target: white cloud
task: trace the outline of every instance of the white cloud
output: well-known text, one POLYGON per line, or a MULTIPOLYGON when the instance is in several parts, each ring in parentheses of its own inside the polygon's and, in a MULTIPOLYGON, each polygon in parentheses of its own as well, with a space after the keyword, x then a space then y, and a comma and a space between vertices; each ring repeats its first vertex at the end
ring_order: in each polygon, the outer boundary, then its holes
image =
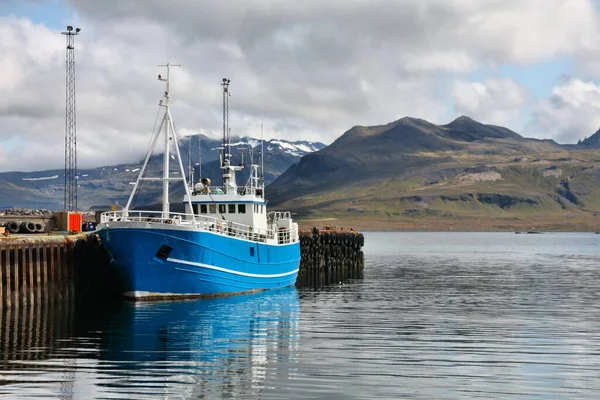
POLYGON ((594 133, 600 126, 600 86, 593 82, 576 79, 572 79, 552 88, 552 94, 550 99, 541 103, 534 112, 532 121, 527 127, 526 131, 529 135, 542 138, 552 137, 560 143, 572 143, 594 133))
POLYGON ((464 114, 482 122, 505 126, 513 129, 517 129, 523 108, 528 103, 529 95, 525 90, 513 81, 507 78, 500 79, 490 79, 483 82, 478 82, 458 81, 454 83, 452 92, 454 100, 454 106, 457 114, 464 114))
MULTIPOLYGON (((81 34, 76 40, 78 141, 81 167, 127 161, 143 156, 155 115, 161 87, 156 81, 157 65, 169 61, 183 66, 173 72, 174 116, 181 133, 218 133, 220 125, 220 79, 224 76, 232 78, 231 121, 233 134, 259 136, 261 115, 265 115, 265 137, 331 141, 353 125, 382 124, 406 115, 446 123, 448 102, 455 98, 457 111, 489 123, 509 124, 520 119, 519 109, 532 104, 526 93, 510 80, 482 78, 480 82, 468 82, 469 74, 490 66, 527 65, 558 57, 574 57, 584 69, 599 60, 598 13, 591 0, 528 0, 503 0, 403 1, 367 0, 282 2, 273 0, 250 1, 165 0, 121 1, 70 0, 81 34)), ((64 124, 64 37, 47 27, 22 18, 0 17, 0 166, 0 170, 62 167, 64 124), (20 145, 6 143, 16 136, 22 139, 20 145)))

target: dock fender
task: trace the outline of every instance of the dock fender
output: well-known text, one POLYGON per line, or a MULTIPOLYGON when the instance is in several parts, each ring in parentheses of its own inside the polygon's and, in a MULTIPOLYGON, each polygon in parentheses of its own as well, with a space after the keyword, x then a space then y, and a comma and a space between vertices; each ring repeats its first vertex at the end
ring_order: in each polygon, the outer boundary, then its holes
POLYGON ((79 239, 76 241, 75 248, 75 253, 79 256, 85 256, 87 247, 87 243, 85 239, 79 239))
POLYGON ((20 224, 20 232, 23 233, 35 233, 35 225, 33 222, 29 221, 25 221, 20 224))
POLYGON ((101 244, 101 240, 98 234, 94 233, 93 234, 89 234, 87 237, 88 244, 90 247, 91 248, 97 251, 101 244))
POLYGON ((15 221, 10 221, 6 223, 5 226, 10 233, 17 233, 19 229, 19 224, 15 221))

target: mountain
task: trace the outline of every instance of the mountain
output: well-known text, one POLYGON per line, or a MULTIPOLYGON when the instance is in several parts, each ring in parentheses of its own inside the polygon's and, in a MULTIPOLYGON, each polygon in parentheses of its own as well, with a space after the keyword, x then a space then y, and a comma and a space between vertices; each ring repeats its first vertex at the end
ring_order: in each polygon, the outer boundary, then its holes
POLYGON ((527 229, 545 227, 549 229, 572 229, 576 226, 592 230, 594 225, 600 227, 600 154, 587 146, 562 146, 551 140, 528 139, 504 127, 483 124, 463 116, 446 125, 436 125, 421 119, 405 118, 380 126, 354 126, 326 148, 303 156, 298 163, 291 166, 267 188, 267 195, 273 205, 280 209, 289 209, 312 224, 317 220, 336 219, 338 225, 350 225, 375 229, 527 229))
MULTIPOLYGON (((29 172, 8 172, 0 173, 0 208, 18 207, 23 208, 45 208, 57 210, 62 209, 64 193, 64 169, 29 172)), ((78 208, 85 210, 91 207, 107 208, 112 204, 124 206, 144 160, 137 160, 130 163, 78 170, 78 208)), ((274 139, 264 142, 265 183, 271 182, 302 156, 325 147, 324 143, 301 141, 289 141, 278 139, 274 139)), ((202 160, 202 176, 211 178, 215 186, 221 183, 221 171, 219 167, 219 153, 217 149, 221 144, 220 140, 210 138, 204 135, 193 135, 183 139, 179 147, 187 174, 188 162, 191 156, 192 164, 197 164, 198 160, 202 160)), ((249 148, 253 149, 255 163, 259 161, 261 140, 248 137, 233 137, 230 142, 234 162, 241 163, 243 152, 244 163, 249 164, 249 148)), ((145 181, 136 198, 136 206, 158 202, 162 187, 160 182, 151 182, 145 181)), ((162 166, 162 153, 151 156, 148 171, 149 176, 159 176, 162 166)), ((170 196, 173 203, 180 203, 183 197, 184 189, 181 184, 173 184, 170 196)), ((248 178, 248 167, 238 175, 238 184, 244 184, 248 178)), ((172 164, 172 173, 178 174, 177 166, 172 164)), ((195 177, 199 176, 199 167, 194 166, 195 177)))
POLYGON ((600 149, 600 129, 597 131, 591 136, 578 143, 576 146, 584 148, 593 148, 600 149))

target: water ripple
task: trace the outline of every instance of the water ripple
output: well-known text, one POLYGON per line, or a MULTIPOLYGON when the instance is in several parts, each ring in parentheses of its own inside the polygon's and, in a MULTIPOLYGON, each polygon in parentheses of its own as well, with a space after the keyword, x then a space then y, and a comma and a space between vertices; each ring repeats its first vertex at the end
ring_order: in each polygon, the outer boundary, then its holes
POLYGON ((221 299, 157 303, 121 303, 92 307, 66 303, 3 310, 0 326, 0 394, 13 398, 124 398, 139 399, 191 398, 338 399, 406 398, 417 399, 510 398, 596 398, 600 390, 600 294, 600 236, 588 234, 557 234, 535 235, 449 233, 367 233, 365 278, 315 289, 290 289, 221 299))

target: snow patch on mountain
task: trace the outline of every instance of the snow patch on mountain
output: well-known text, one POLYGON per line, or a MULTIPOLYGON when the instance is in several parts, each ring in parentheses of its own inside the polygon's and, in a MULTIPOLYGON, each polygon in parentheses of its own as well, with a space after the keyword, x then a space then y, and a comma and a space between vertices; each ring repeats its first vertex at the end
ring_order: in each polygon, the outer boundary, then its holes
MULTIPOLYGON (((297 157, 301 157, 306 154, 317 151, 325 147, 325 144, 319 142, 297 141, 289 141, 278 139, 264 140, 268 151, 278 148, 284 152, 297 157)), ((229 145, 232 147, 250 146, 253 148, 259 148, 262 140, 249 137, 244 137, 242 138, 235 138, 236 140, 229 145)), ((214 148, 210 150, 217 150, 214 148)))
POLYGON ((283 140, 272 139, 268 143, 279 146, 284 151, 292 155, 297 156, 302 156, 309 153, 317 151, 323 148, 324 144, 316 142, 291 142, 283 140))
POLYGON ((59 177, 59 175, 55 175, 51 176, 44 177, 26 178, 22 178, 23 181, 38 181, 47 180, 58 179, 59 177))

